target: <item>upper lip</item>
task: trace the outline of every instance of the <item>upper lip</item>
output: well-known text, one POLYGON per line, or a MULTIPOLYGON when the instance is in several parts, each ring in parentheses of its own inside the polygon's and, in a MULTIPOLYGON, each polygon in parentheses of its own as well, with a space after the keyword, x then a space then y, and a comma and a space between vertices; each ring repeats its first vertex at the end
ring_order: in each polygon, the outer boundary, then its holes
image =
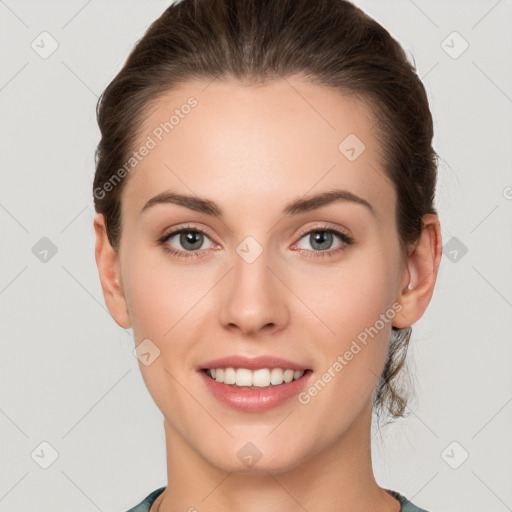
POLYGON ((207 369, 226 368, 230 367, 235 368, 244 368, 252 370, 263 368, 276 368, 298 370, 305 370, 309 369, 307 366, 288 360, 279 357, 268 355, 251 358, 239 355, 232 355, 226 357, 215 359, 202 364, 199 369, 203 370, 207 369))

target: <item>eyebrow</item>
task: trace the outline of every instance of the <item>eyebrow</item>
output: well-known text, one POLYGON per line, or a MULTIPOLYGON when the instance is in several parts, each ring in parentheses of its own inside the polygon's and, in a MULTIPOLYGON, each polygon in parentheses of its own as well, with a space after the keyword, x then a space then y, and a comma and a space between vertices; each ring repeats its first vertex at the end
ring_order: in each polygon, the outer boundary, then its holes
MULTIPOLYGON (((376 213, 372 205, 366 200, 358 196, 347 190, 335 189, 304 198, 299 198, 287 204, 283 210, 283 215, 295 215, 312 211, 336 202, 349 202, 365 206, 375 217, 376 213)), ((148 200, 141 210, 141 214, 158 204, 176 204, 187 208, 196 211, 220 218, 224 216, 223 210, 214 201, 204 198, 181 194, 169 190, 159 194, 148 200)))

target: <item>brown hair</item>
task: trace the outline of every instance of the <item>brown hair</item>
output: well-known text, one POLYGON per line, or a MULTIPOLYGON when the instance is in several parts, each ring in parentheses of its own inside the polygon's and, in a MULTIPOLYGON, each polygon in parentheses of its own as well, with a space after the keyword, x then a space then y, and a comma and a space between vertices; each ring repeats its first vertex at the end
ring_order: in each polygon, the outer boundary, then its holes
MULTIPOLYGON (((357 7, 346 0, 184 0, 173 4, 153 22, 135 46, 121 70, 104 91, 97 104, 97 117, 102 136, 96 151, 96 172, 93 185, 95 209, 105 217, 108 238, 113 248, 118 251, 122 227, 121 198, 126 172, 114 174, 125 165, 134 149, 141 126, 151 104, 167 91, 194 79, 233 79, 245 83, 261 83, 300 73, 315 83, 335 88, 341 93, 363 100, 374 112, 383 156, 385 173, 394 185, 397 195, 396 223, 403 257, 407 256, 408 246, 418 240, 422 230, 422 216, 427 213, 438 214, 433 206, 437 168, 437 155, 432 146, 433 124, 425 89, 401 46, 383 27, 357 7)), ((396 380, 405 360, 412 328, 399 330, 393 327, 384 369, 373 395, 374 410, 386 409, 393 418, 404 416, 406 400, 396 380)))

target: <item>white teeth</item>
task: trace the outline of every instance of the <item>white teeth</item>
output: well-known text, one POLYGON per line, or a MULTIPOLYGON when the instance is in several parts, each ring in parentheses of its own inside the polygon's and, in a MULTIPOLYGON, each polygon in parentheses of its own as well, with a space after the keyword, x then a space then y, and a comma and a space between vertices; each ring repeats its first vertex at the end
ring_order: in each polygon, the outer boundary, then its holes
POLYGON ((249 386, 253 385, 252 382, 252 373, 250 370, 241 368, 236 370, 236 385, 239 386, 249 386))
POLYGON ((278 385, 296 380, 302 377, 305 371, 300 370, 284 369, 276 368, 271 369, 263 368, 252 371, 248 369, 242 368, 237 369, 231 367, 225 368, 208 369, 206 373, 218 382, 242 387, 246 386, 265 387, 272 385, 278 385))
POLYGON ((232 368, 226 368, 224 371, 224 377, 223 382, 226 384, 235 384, 236 382, 236 373, 234 369, 232 368))

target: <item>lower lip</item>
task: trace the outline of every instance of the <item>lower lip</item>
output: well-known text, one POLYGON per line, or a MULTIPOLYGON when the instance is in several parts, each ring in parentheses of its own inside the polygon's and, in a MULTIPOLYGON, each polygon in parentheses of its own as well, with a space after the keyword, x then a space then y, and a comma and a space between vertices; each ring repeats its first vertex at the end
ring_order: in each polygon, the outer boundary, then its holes
POLYGON ((246 389, 220 383, 213 379, 203 371, 199 372, 204 380, 208 388, 217 399, 227 405, 238 410, 249 412, 259 412, 271 409, 280 405, 301 392, 305 387, 313 371, 307 370, 302 377, 291 382, 259 389, 246 389))

